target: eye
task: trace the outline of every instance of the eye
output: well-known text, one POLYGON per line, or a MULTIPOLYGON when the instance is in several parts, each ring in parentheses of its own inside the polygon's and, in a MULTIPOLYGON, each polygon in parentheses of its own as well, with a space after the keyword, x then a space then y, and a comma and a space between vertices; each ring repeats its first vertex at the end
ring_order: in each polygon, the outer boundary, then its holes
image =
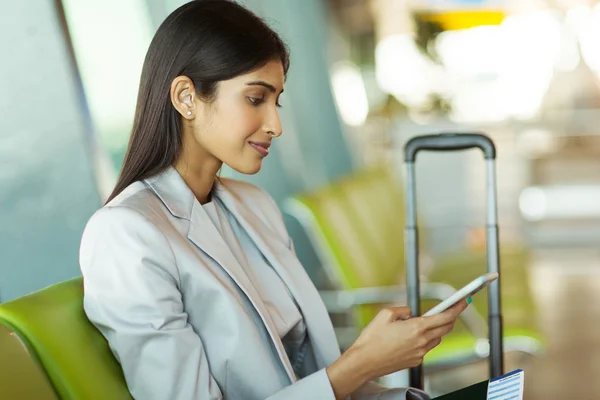
POLYGON ((264 98, 248 97, 249 102, 254 106, 257 106, 263 103, 264 102, 264 98))

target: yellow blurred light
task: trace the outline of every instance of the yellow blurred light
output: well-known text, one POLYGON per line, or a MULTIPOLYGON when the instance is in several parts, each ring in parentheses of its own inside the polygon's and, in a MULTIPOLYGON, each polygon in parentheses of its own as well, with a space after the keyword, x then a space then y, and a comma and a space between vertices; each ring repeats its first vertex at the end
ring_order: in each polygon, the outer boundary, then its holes
POLYGON ((485 10, 459 10, 457 11, 431 12, 418 12, 417 15, 420 19, 429 22, 437 23, 445 30, 458 30, 471 28, 479 26, 494 25, 499 25, 504 21, 505 13, 501 11, 485 10))

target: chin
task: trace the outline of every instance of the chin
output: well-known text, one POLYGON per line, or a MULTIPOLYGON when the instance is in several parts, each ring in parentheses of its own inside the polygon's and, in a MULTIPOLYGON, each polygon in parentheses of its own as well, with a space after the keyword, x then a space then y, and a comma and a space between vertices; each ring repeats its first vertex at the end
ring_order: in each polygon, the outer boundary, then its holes
POLYGON ((248 163, 240 165, 234 165, 236 166, 231 165, 229 166, 237 172, 247 175, 253 175, 257 173, 261 170, 262 166, 262 162, 255 162, 253 163, 248 163))

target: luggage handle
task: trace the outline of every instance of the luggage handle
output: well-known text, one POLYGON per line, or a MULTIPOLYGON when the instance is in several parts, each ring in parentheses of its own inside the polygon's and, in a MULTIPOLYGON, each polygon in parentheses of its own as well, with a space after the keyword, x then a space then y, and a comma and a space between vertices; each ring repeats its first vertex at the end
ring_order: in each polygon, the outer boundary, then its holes
POLYGON ((420 150, 439 151, 453 151, 464 150, 474 148, 478 148, 483 151, 485 159, 492 160, 496 159, 496 151, 494 143, 488 136, 477 133, 462 134, 450 133, 442 133, 444 134, 425 135, 412 138, 405 146, 405 161, 414 163, 417 154, 420 150))
MULTIPOLYGON (((473 148, 478 148, 483 151, 486 161, 486 173, 487 177, 486 194, 488 204, 486 213, 487 231, 487 260, 488 272, 499 272, 499 245, 497 215, 497 206, 495 176, 495 165, 496 151, 494 143, 488 136, 478 133, 443 133, 414 137, 405 144, 406 184, 406 207, 405 250, 408 296, 408 302, 413 316, 420 316, 420 310, 418 244, 418 233, 416 213, 415 161, 416 155, 420 150, 441 151, 455 151, 473 148)), ((490 286, 488 290, 489 332, 490 348, 490 378, 494 378, 502 375, 504 370, 503 343, 502 335, 503 327, 500 300, 500 281, 494 281, 490 286)), ((409 370, 409 386, 424 389, 423 366, 417 366, 409 370)))

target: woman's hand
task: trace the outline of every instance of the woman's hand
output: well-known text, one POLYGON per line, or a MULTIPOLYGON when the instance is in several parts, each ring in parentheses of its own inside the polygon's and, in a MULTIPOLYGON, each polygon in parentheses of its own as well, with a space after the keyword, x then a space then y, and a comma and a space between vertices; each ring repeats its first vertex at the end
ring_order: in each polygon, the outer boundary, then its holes
POLYGON ((422 364, 424 356, 441 342, 443 336, 451 331, 457 318, 467 306, 467 302, 463 301, 436 316, 411 318, 411 313, 409 307, 392 307, 383 309, 362 332, 356 341, 337 361, 326 369, 336 398, 343 399, 370 380, 385 375, 422 364))
POLYGON ((363 331, 352 347, 359 349, 365 354, 365 361, 372 366, 371 375, 375 378, 422 364, 424 356, 441 342, 443 336, 451 331, 457 318, 467 306, 467 301, 462 301, 444 312, 430 317, 410 317, 411 313, 409 307, 392 307, 383 309, 363 331))

